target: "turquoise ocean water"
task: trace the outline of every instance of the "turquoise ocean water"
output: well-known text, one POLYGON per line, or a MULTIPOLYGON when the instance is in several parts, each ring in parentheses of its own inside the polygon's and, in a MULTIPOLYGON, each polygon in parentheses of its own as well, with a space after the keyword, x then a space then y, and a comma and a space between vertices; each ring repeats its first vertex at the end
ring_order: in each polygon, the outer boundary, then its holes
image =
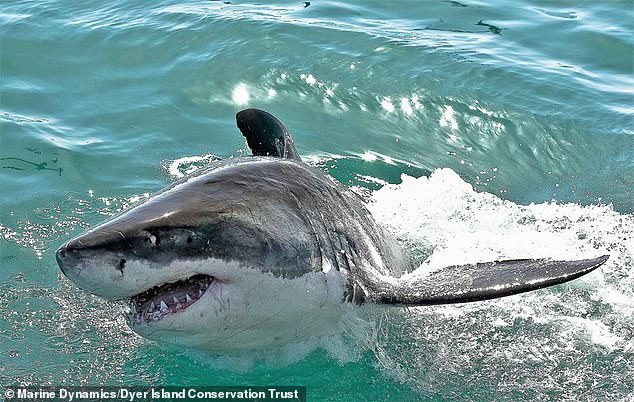
POLYGON ((157 384, 190 385, 307 385, 309 401, 571 400, 630 401, 634 400, 634 4, 630 1, 406 1, 396 2, 278 1, 274 2, 212 1, 2 1, 0 8, 0 385, 157 384), (58 272, 53 252, 64 241, 215 158, 245 154, 245 143, 235 127, 234 114, 245 106, 266 109, 286 122, 304 159, 360 192, 379 221, 388 226, 426 269, 452 264, 502 258, 537 257, 586 258, 608 253, 612 257, 600 270, 572 283, 520 296, 475 304, 404 309, 363 309, 349 313, 337 336, 293 345, 259 359, 221 357, 154 344, 133 334, 124 323, 123 306, 103 301, 78 290, 58 272))

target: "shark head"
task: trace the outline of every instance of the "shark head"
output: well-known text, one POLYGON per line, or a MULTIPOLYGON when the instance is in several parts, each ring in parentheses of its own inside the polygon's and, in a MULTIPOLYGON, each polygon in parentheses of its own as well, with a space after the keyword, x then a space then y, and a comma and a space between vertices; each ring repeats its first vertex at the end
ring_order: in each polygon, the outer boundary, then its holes
POLYGON ((179 182, 141 204, 71 240, 57 250, 57 261, 64 274, 81 288, 109 300, 124 300, 130 304, 129 322, 132 329, 144 337, 197 348, 227 352, 248 350, 286 343, 293 339, 309 337, 330 331, 337 315, 341 313, 341 297, 345 284, 343 278, 322 272, 322 261, 311 224, 303 217, 288 185, 279 178, 291 172, 293 177, 313 174, 307 166, 295 161, 261 157, 231 159, 212 167, 208 172, 179 182))

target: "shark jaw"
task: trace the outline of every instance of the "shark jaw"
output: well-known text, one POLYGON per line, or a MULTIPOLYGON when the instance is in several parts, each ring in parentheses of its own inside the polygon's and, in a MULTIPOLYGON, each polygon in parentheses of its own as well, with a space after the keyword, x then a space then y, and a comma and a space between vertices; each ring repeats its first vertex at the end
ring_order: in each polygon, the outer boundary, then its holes
POLYGON ((223 284, 213 276, 199 274, 190 277, 186 279, 153 287, 142 293, 135 295, 129 299, 130 312, 129 317, 129 322, 131 326, 138 324, 151 322, 160 320, 169 315, 181 312, 193 305, 208 291, 221 298, 223 284))

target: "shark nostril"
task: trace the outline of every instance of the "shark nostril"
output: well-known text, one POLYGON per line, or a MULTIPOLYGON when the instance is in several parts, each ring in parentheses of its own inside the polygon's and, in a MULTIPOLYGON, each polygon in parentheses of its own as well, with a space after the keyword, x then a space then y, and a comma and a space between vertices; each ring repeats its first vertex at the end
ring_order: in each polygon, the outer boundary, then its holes
POLYGON ((120 270, 122 274, 126 264, 126 260, 122 258, 119 262, 117 266, 118 270, 120 270))

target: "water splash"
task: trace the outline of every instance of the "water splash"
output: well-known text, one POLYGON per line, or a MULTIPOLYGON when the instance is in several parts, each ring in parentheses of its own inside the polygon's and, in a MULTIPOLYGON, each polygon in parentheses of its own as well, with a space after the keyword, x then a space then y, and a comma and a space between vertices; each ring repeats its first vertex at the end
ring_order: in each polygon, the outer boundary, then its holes
POLYGON ((545 203, 522 206, 487 193, 477 192, 450 169, 440 169, 428 177, 415 178, 404 176, 401 185, 388 185, 373 193, 369 207, 377 219, 389 227, 409 249, 421 270, 433 270, 448 265, 500 259, 551 257, 561 259, 575 259, 611 254, 609 262, 591 274, 564 285, 512 297, 477 303, 389 311, 381 322, 379 347, 386 358, 379 359, 386 372, 424 392, 442 388, 444 398, 463 397, 467 387, 473 399, 497 399, 532 400, 536 398, 571 398, 583 394, 599 399, 614 400, 631 393, 633 384, 618 386, 626 378, 633 378, 634 339, 634 216, 616 213, 610 206, 545 203))
POLYGON ((166 172, 171 178, 180 178, 193 173, 210 165, 213 161, 220 160, 221 158, 212 154, 207 154, 201 155, 180 158, 170 161, 166 161, 161 164, 162 170, 166 172))

